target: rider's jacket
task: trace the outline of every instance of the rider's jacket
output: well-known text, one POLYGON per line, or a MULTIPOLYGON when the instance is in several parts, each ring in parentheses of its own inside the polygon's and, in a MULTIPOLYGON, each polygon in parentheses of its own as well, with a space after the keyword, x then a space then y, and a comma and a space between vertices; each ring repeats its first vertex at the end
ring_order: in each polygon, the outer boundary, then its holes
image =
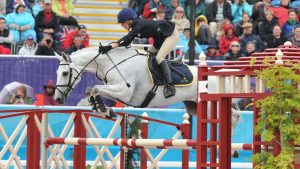
POLYGON ((129 33, 118 41, 118 42, 120 46, 128 46, 133 41, 135 37, 140 38, 148 38, 152 37, 154 39, 154 43, 153 45, 156 49, 160 49, 161 46, 165 39, 172 34, 175 28, 175 24, 172 22, 164 20, 157 21, 151 20, 147 20, 138 18, 134 20, 132 25, 130 26, 129 33))

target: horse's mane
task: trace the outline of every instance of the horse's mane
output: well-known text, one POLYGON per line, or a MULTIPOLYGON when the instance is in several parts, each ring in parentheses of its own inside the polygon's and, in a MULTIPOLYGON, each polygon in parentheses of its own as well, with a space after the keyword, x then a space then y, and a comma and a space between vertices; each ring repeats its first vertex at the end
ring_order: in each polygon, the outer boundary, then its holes
POLYGON ((97 48, 98 50, 99 46, 93 46, 91 47, 83 48, 72 53, 71 55, 75 55, 85 51, 86 50, 88 50, 92 48, 97 48))

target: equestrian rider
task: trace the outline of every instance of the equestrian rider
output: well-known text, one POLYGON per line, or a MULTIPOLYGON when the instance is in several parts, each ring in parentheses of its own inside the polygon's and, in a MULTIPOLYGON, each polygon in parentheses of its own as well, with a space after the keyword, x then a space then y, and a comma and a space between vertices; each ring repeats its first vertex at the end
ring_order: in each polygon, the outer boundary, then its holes
POLYGON ((129 33, 118 41, 114 42, 107 46, 103 46, 99 49, 103 54, 114 48, 121 46, 128 46, 133 41, 135 37, 142 38, 148 38, 152 37, 154 40, 154 45, 148 49, 151 54, 157 53, 156 59, 159 66, 161 72, 166 83, 164 90, 164 94, 165 98, 168 98, 174 96, 176 92, 176 90, 172 82, 170 70, 166 61, 165 62, 165 57, 175 48, 177 43, 179 40, 179 33, 175 28, 175 24, 169 21, 163 20, 158 21, 150 20, 146 20, 138 18, 136 14, 132 9, 128 8, 123 8, 118 14, 118 21, 125 29, 129 30, 129 33))

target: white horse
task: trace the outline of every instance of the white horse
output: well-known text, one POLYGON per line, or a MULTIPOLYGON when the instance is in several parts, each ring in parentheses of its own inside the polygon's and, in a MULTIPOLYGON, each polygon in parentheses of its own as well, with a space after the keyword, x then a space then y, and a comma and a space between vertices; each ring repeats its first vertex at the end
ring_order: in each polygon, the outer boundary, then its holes
MULTIPOLYGON (((105 81, 105 85, 96 85, 94 88, 94 94, 102 96, 110 99, 122 101, 126 104, 138 107, 140 106, 153 86, 147 67, 147 62, 148 58, 145 53, 145 51, 138 51, 132 48, 127 49, 120 47, 109 51, 108 54, 99 54, 98 47, 93 47, 91 48, 87 48, 73 53, 70 57, 58 55, 60 60, 59 67, 57 71, 57 87, 55 93, 54 99, 63 104, 72 90, 80 81, 84 72, 86 71, 94 73, 100 78, 105 81)), ((190 66, 191 73, 193 74, 193 81, 190 85, 184 86, 176 86, 176 95, 166 99, 163 94, 163 87, 157 87, 156 95, 147 106, 148 107, 167 105, 183 101, 186 107, 186 111, 190 114, 196 114, 197 106, 196 102, 197 96, 197 67, 193 66, 190 66)), ((217 81, 215 77, 209 77, 209 86, 211 91, 215 90, 215 86, 217 81)))

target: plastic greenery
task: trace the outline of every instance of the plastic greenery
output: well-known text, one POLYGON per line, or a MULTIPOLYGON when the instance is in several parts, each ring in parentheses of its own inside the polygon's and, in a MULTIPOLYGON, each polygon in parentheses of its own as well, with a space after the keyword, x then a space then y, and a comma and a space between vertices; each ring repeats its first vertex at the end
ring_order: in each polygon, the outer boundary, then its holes
MULTIPOLYGON (((127 169, 132 169, 137 168, 138 164, 135 162, 139 160, 135 160, 140 156, 139 150, 138 148, 132 148, 127 151, 126 166, 127 169)), ((141 124, 141 118, 143 117, 137 116, 134 121, 130 124, 130 132, 129 130, 128 138, 139 138, 139 131, 141 124)))
POLYGON ((280 143, 281 151, 277 156, 270 152, 266 152, 258 153, 253 156, 253 162, 255 165, 255 169, 290 169, 294 168, 294 162, 295 158, 294 153, 295 148, 294 144, 299 145, 300 141, 300 126, 296 120, 299 119, 300 105, 300 91, 297 86, 300 86, 300 77, 299 72, 300 68, 300 64, 293 65, 289 63, 289 66, 273 65, 268 64, 268 68, 258 71, 258 77, 262 77, 263 82, 268 89, 272 92, 272 95, 264 99, 257 101, 256 105, 260 110, 258 121, 254 131, 256 135, 261 135, 263 141, 271 142, 276 141, 280 143), (279 140, 275 140, 275 133, 279 131, 279 140))

